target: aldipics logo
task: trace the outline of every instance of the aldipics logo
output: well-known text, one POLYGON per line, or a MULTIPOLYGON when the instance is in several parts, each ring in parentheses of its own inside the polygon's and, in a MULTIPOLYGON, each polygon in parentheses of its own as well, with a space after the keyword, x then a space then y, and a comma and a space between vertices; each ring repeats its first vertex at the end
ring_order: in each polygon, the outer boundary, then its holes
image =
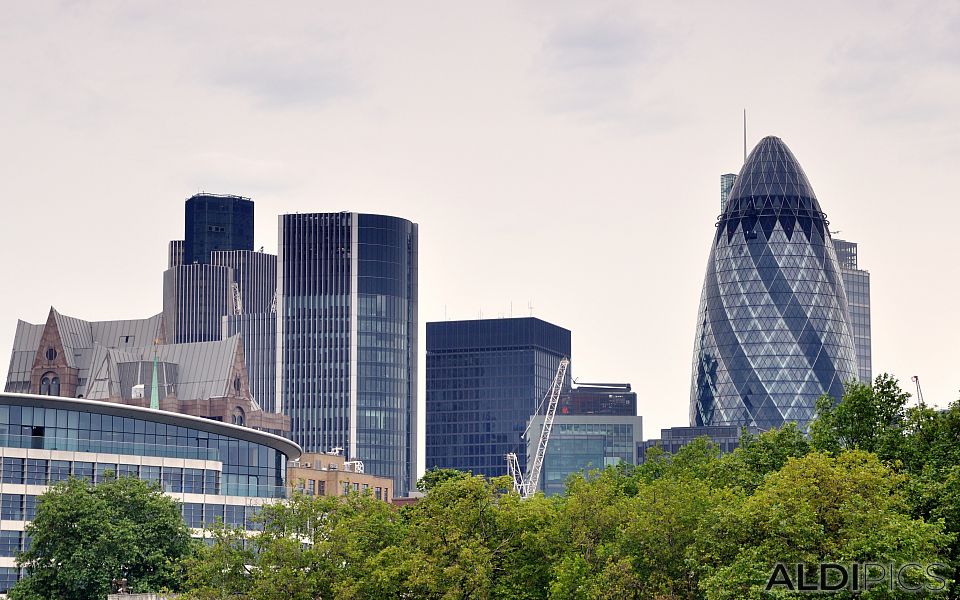
POLYGON ((849 564, 827 563, 777 563, 766 583, 765 592, 777 590, 815 593, 847 591, 858 592, 880 589, 908 592, 946 592, 948 580, 943 574, 948 572, 947 566, 939 563, 924 564, 914 563, 877 563, 866 562, 849 564))

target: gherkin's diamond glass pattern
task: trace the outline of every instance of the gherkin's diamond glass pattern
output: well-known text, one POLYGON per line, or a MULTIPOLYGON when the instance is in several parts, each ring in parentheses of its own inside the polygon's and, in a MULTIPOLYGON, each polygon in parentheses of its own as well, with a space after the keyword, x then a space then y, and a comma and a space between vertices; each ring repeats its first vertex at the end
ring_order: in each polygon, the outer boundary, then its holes
POLYGON ((782 140, 767 136, 752 150, 731 191, 724 211, 720 216, 708 264, 700 305, 694 355, 690 408, 690 425, 733 425, 768 429, 794 420, 804 428, 814 416, 816 399, 825 393, 839 399, 843 392, 843 384, 857 375, 856 356, 849 323, 849 313, 839 266, 825 217, 804 172, 782 140))

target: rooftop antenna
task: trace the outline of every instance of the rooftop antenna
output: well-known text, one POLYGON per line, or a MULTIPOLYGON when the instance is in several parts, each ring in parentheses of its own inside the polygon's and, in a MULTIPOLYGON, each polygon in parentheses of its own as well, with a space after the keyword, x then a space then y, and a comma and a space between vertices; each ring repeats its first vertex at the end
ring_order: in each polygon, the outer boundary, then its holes
POLYGON ((747 159, 747 129, 746 110, 744 107, 743 112, 743 146, 744 164, 747 159))
POLYGON ((529 315, 531 318, 533 315, 534 307, 531 300, 530 302, 528 299, 528 303, 529 315))

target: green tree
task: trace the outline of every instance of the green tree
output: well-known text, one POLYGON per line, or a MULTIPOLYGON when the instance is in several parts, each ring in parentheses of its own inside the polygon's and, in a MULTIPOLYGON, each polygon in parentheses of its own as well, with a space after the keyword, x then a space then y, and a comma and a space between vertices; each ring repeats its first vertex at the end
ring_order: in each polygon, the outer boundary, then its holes
POLYGON ((902 457, 903 443, 907 425, 907 412, 906 405, 910 395, 902 390, 894 377, 886 373, 878 376, 872 384, 853 381, 847 384, 844 395, 839 403, 826 395, 817 400, 817 416, 809 428, 813 447, 818 450, 836 453, 845 449, 859 449, 875 453, 883 460, 896 460, 902 457))
MULTIPOLYGON (((846 451, 835 457, 822 453, 812 453, 799 459, 790 458, 782 469, 767 476, 760 487, 740 504, 721 504, 687 557, 699 566, 702 578, 701 588, 709 600, 762 598, 764 586, 776 562, 815 564, 822 562, 930 563, 944 562, 944 551, 951 539, 939 522, 929 523, 911 516, 906 496, 907 476, 896 473, 873 455, 862 451, 846 451)), ((880 594, 872 597, 901 597, 880 594)))
POLYGON ((32 540, 31 548, 18 556, 18 564, 27 569, 28 575, 14 586, 9 596, 13 600, 84 600, 104 597, 110 592, 112 579, 126 578, 132 591, 155 591, 164 588, 177 590, 181 576, 180 561, 191 553, 193 546, 188 529, 184 523, 177 502, 162 493, 159 487, 131 478, 107 479, 96 485, 80 479, 72 479, 55 485, 38 498, 37 515, 25 530, 32 540))
POLYGON ((449 468, 442 468, 436 467, 427 470, 421 478, 417 481, 416 486, 419 491, 426 493, 441 484, 447 481, 467 478, 471 477, 471 473, 449 468))

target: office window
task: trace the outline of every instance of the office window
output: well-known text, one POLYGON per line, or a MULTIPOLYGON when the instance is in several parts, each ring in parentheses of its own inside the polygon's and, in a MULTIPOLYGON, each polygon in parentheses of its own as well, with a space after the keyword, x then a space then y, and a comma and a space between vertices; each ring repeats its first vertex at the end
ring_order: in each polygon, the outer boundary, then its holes
POLYGON ((183 490, 187 493, 201 494, 204 493, 204 469, 185 468, 183 473, 184 477, 183 490))
POLYGON ((107 480, 109 478, 116 480, 118 471, 117 464, 111 463, 97 463, 96 468, 96 481, 99 482, 107 480))
POLYGON ((3 494, 0 497, 0 519, 5 520, 24 520, 23 495, 15 494, 3 494))
POLYGON ((200 503, 184 503, 182 506, 182 512, 184 520, 187 526, 193 528, 203 528, 203 509, 204 505, 200 503))
POLYGON ((47 485, 49 481, 48 470, 48 461, 43 459, 27 459, 26 470, 26 483, 29 485, 47 485))
POLYGON ((50 482, 51 484, 68 479, 71 471, 71 462, 63 460, 50 460, 50 482))
POLYGON ((21 458, 3 457, 3 466, 2 479, 3 483, 20 484, 24 484, 24 466, 25 460, 21 458))
POLYGON ((183 469, 176 467, 163 467, 162 474, 163 487, 164 491, 177 493, 183 491, 183 469))
POLYGON ((0 530, 0 556, 5 557, 15 557, 21 549, 22 532, 20 531, 0 530))
POLYGON ((88 481, 92 482, 94 475, 94 463, 90 462, 78 462, 73 462, 73 475, 78 478, 86 479, 88 481))
POLYGON ((231 505, 229 504, 224 506, 224 523, 230 526, 241 527, 245 525, 245 507, 240 505, 231 505))
POLYGON ((139 465, 131 464, 119 464, 117 472, 118 477, 132 477, 136 478, 139 477, 139 465))
POLYGON ((19 572, 18 568, 12 567, 0 567, 0 593, 6 593, 15 585, 19 578, 19 572))
POLYGON ((25 520, 31 521, 36 518, 37 502, 37 496, 33 495, 26 495, 24 500, 24 516, 25 520))

